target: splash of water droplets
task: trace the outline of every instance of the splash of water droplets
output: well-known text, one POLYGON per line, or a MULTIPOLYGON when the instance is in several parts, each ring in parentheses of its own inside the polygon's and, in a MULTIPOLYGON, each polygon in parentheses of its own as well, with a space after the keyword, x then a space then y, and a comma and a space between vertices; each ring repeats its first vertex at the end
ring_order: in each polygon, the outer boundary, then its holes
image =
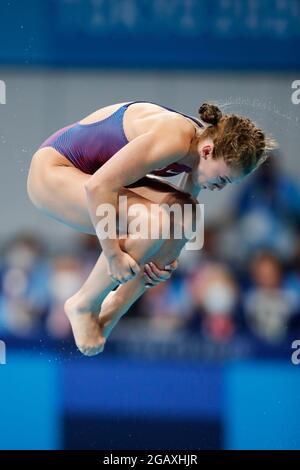
POLYGON ((228 108, 236 106, 245 107, 250 107, 254 109, 258 109, 260 110, 267 111, 293 123, 298 127, 300 127, 299 122, 299 117, 292 116, 283 112, 270 100, 266 102, 262 101, 257 98, 253 99, 241 97, 236 97, 230 96, 224 101, 218 101, 218 106, 226 113, 225 108, 228 108))

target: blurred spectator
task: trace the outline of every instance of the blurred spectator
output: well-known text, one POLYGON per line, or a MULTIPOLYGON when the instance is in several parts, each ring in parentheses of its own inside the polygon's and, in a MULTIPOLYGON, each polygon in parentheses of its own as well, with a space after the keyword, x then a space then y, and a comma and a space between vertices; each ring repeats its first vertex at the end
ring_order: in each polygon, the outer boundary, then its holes
POLYGON ((252 261, 250 266, 251 286, 244 298, 245 319, 251 331, 258 337, 269 342, 277 342, 282 340, 286 337, 288 329, 289 321, 296 307, 296 298, 291 288, 287 286, 284 277, 282 267, 277 257, 272 252, 258 252, 252 261))
POLYGON ((76 248, 76 253, 79 258, 80 256, 81 265, 81 269, 84 271, 86 278, 94 266, 101 252, 101 246, 97 236, 86 234, 80 233, 78 238, 79 242, 78 246, 76 248))
POLYGON ((61 255, 53 258, 51 265, 51 272, 49 280, 50 302, 49 313, 46 324, 48 332, 51 336, 58 339, 69 335, 71 331, 69 322, 64 313, 64 302, 80 288, 84 280, 80 262, 73 255, 61 255))
POLYGON ((184 284, 179 280, 175 281, 175 279, 163 282, 158 285, 147 290, 141 300, 140 305, 145 317, 149 320, 149 327, 152 328, 155 335, 166 335, 181 328, 185 322, 188 311, 189 303, 189 299, 184 284))
POLYGON ((234 315, 238 297, 238 288, 234 279, 228 268, 223 264, 207 260, 198 267, 190 277, 188 284, 188 290, 193 306, 194 311, 192 320, 190 323, 190 329, 197 322, 199 327, 203 329, 203 333, 215 341, 221 341, 228 340, 234 334, 236 326, 235 325, 234 315))
MULTIPOLYGON (((217 241, 217 230, 215 225, 205 225, 204 230, 204 244, 201 250, 189 250, 184 247, 181 252, 178 260, 179 262, 178 268, 174 274, 186 276, 198 267, 201 262, 206 259, 217 259, 218 256, 216 248, 217 241)), ((174 278, 174 275, 171 276, 174 278)))
POLYGON ((34 236, 30 234, 24 234, 17 237, 9 242, 4 248, 1 267, 0 319, 0 328, 2 332, 13 334, 19 336, 27 336, 37 331, 41 328, 43 318, 46 314, 49 297, 48 286, 49 273, 47 264, 43 258, 44 250, 40 241, 34 236))
POLYGON ((242 216, 247 213, 251 212, 254 207, 259 207, 263 206, 269 209, 274 214, 283 219, 288 223, 300 228, 300 193, 299 186, 292 176, 286 173, 280 165, 280 161, 283 157, 277 153, 273 153, 269 158, 241 187, 240 194, 237 203, 237 215, 242 216))
POLYGON ((237 230, 239 241, 240 250, 239 255, 245 261, 252 253, 258 249, 270 249, 277 253, 282 259, 287 260, 291 259, 294 253, 294 242, 296 234, 300 226, 300 191, 298 186, 291 176, 283 172, 279 165, 279 155, 275 154, 270 156, 267 162, 263 165, 241 186, 241 190, 236 202, 236 216, 239 220, 239 225, 237 230))

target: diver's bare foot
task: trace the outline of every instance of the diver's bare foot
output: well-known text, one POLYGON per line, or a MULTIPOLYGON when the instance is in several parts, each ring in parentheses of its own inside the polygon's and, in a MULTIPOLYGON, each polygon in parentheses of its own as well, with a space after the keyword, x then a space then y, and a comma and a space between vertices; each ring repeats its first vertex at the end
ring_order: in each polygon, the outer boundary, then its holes
POLYGON ((87 356, 93 356, 103 351, 106 340, 103 336, 99 321, 98 315, 93 314, 80 308, 77 300, 76 299, 76 294, 67 300, 64 305, 65 312, 71 324, 72 329, 76 345, 81 352, 83 354, 87 356))

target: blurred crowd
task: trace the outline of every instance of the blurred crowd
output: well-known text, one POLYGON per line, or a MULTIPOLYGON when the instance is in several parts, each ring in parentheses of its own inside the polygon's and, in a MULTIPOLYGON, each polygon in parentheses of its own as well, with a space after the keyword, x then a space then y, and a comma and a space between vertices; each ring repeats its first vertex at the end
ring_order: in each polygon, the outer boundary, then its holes
MULTIPOLYGON (((238 196, 232 201, 224 219, 205 227, 204 248, 198 252, 184 250, 179 259, 179 267, 168 281, 150 289, 134 304, 117 326, 119 337, 126 322, 146 325, 149 337, 163 336, 165 341, 180 332, 196 341, 208 341, 219 344, 227 344, 239 338, 251 339, 267 345, 282 345, 290 338, 300 338, 300 190, 296 180, 281 170, 279 154, 275 154, 240 186, 238 196)), ((0 337, 12 336, 16 338, 46 338, 59 341, 71 336, 70 326, 63 312, 63 301, 78 289, 90 271, 100 252, 99 243, 95 237, 82 235, 78 236, 78 243, 70 252, 49 253, 44 243, 33 234, 20 234, 2 245, 0 272, 0 337)))

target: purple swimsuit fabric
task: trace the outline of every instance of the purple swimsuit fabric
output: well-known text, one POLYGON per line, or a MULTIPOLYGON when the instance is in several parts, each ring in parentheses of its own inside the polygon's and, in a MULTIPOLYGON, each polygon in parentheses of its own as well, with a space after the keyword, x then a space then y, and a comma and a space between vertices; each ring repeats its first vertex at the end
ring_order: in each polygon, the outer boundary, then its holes
MULTIPOLYGON (((123 126, 123 115, 128 106, 134 103, 145 101, 133 101, 122 106, 108 117, 99 121, 89 124, 81 124, 77 122, 67 126, 57 131, 44 141, 39 148, 52 147, 69 160, 75 167, 88 174, 93 174, 108 160, 117 152, 128 143, 123 126)), ((173 163, 163 168, 155 169, 150 173, 159 176, 173 176, 185 172, 190 172, 191 168, 183 164, 173 163)), ((165 106, 161 107, 178 113, 190 118, 197 123, 199 127, 203 127, 197 120, 192 117, 174 110, 165 106)))

